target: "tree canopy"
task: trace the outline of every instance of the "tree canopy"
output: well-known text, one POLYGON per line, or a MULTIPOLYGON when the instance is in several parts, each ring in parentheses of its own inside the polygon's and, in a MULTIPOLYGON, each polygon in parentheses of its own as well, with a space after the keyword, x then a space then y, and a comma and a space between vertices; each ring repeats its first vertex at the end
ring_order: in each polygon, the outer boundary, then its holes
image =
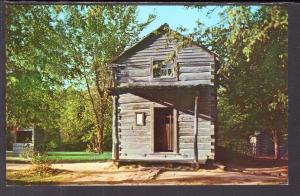
POLYGON ((219 55, 220 62, 221 66, 218 74, 220 78, 220 87, 218 91, 218 104, 220 132, 220 139, 224 141, 231 142, 235 139, 234 136, 245 138, 255 131, 266 131, 272 134, 275 141, 278 135, 287 133, 287 125, 288 87, 287 83, 288 65, 288 38, 287 34, 288 20, 287 8, 283 6, 260 6, 257 10, 253 11, 250 6, 226 6, 219 12, 220 22, 214 26, 206 28, 199 22, 197 30, 190 36, 196 38, 196 40, 206 46, 219 55))
POLYGON ((103 148, 104 133, 110 136, 111 106, 110 99, 108 95, 109 79, 109 73, 108 64, 111 58, 121 53, 125 47, 137 41, 139 33, 155 18, 152 14, 144 23, 137 22, 137 6, 112 6, 108 5, 102 6, 75 6, 49 5, 45 6, 37 5, 25 6, 7 5, 7 32, 6 36, 7 50, 7 127, 21 126, 25 127, 32 126, 39 127, 49 133, 49 138, 54 133, 61 132, 65 142, 75 141, 81 139, 91 145, 91 150, 102 152, 103 148), (85 117, 78 119, 71 125, 69 120, 75 120, 78 114, 78 107, 85 108, 83 113, 85 117), (87 124, 83 119, 88 120, 87 124), (87 135, 78 134, 80 132, 87 135), (71 91, 70 86, 74 87, 71 91))

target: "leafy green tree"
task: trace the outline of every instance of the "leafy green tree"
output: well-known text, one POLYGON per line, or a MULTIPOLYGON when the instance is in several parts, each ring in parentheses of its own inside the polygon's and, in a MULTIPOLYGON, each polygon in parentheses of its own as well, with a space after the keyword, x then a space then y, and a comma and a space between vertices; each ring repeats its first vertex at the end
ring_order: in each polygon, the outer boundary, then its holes
POLYGON ((8 127, 20 126, 27 127, 32 126, 39 127, 48 131, 57 130, 56 121, 59 117, 58 109, 60 108, 59 98, 56 93, 56 90, 62 88, 66 77, 68 68, 64 60, 64 54, 63 41, 60 36, 61 32, 55 25, 56 18, 53 14, 53 6, 27 6, 7 5, 6 10, 7 27, 6 36, 7 60, 6 69, 7 89, 6 93, 7 119, 7 123, 8 127))
POLYGON ((78 90, 71 86, 61 92, 63 105, 60 109, 61 116, 58 122, 58 126, 61 127, 59 131, 61 139, 61 149, 68 150, 84 150, 89 142, 90 141, 85 139, 91 130, 94 130, 95 125, 92 119, 93 119, 91 115, 94 114, 90 110, 88 96, 86 96, 87 92, 82 90, 78 90))
POLYGON ((138 40, 138 35, 153 19, 152 14, 145 23, 139 23, 136 18, 137 6, 72 6, 50 5, 45 6, 37 5, 27 6, 7 5, 7 32, 6 36, 7 48, 7 121, 8 127, 21 126, 26 127, 34 125, 45 137, 43 141, 47 149, 55 149, 59 147, 76 141, 76 146, 81 141, 87 143, 93 151, 103 152, 103 140, 110 142, 111 118, 111 102, 108 91, 110 84, 108 64, 112 58, 120 54, 124 48, 138 40), (71 85, 73 89, 67 88, 71 85))
POLYGON ((104 134, 105 130, 110 130, 111 124, 111 101, 108 90, 111 84, 110 79, 110 70, 108 65, 112 58, 118 55, 123 51, 125 47, 137 41, 139 33, 153 20, 152 14, 145 23, 139 23, 136 18, 137 11, 137 6, 65 6, 61 8, 65 15, 64 25, 65 29, 65 39, 68 40, 68 63, 73 72, 73 82, 86 88, 89 96, 90 103, 93 113, 93 118, 96 131, 90 132, 89 139, 91 142, 92 150, 98 152, 103 152, 103 148, 104 134))
POLYGON ((219 116, 220 134, 227 134, 229 142, 235 133, 242 136, 252 133, 256 130, 264 130, 270 133, 273 137, 275 152, 275 157, 279 159, 279 142, 283 135, 287 133, 287 118, 288 96, 287 91, 288 55, 287 50, 288 42, 287 33, 288 19, 287 8, 283 6, 261 6, 255 11, 251 10, 251 6, 225 6, 219 13, 221 22, 211 27, 205 28, 200 22, 197 30, 191 35, 204 45, 216 52, 220 57, 221 67, 219 72, 220 80, 220 88, 218 93, 219 107, 218 105, 219 116))

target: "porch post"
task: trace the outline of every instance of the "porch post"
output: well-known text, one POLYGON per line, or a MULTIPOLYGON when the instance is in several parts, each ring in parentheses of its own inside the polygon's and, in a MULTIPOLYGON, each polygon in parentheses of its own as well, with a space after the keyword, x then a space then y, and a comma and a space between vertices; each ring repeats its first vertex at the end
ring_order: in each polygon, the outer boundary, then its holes
POLYGON ((194 106, 194 161, 196 164, 197 166, 198 162, 198 147, 197 143, 198 144, 197 140, 198 136, 198 97, 199 99, 198 93, 199 95, 198 91, 196 91, 194 106))
POLYGON ((118 148, 119 150, 118 143, 118 116, 117 99, 117 95, 114 95, 112 98, 113 104, 113 108, 112 131, 113 146, 112 151, 112 157, 114 161, 118 161, 119 159, 119 153, 118 148))

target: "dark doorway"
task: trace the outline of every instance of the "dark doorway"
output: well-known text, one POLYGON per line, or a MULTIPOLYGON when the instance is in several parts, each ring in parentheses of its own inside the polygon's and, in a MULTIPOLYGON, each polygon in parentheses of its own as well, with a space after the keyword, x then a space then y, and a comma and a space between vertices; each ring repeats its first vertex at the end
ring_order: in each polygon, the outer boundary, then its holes
POLYGON ((171 108, 154 108, 154 151, 157 152, 173 152, 174 150, 174 138, 173 113, 173 109, 171 108))

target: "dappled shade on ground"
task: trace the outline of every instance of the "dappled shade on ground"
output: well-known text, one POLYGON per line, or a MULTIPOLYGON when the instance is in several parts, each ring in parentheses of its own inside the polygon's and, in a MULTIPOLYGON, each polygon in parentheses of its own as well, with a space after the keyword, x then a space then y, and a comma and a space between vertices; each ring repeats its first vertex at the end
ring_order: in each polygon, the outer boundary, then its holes
POLYGON ((89 185, 104 184, 127 185, 178 185, 203 185, 226 184, 254 184, 258 185, 263 184, 287 184, 287 166, 264 168, 248 168, 241 172, 235 172, 225 171, 220 167, 215 168, 217 169, 207 170, 202 168, 198 170, 189 170, 183 167, 174 168, 156 167, 143 167, 139 165, 126 165, 118 168, 111 161, 107 162, 85 163, 77 163, 55 164, 51 166, 58 172, 55 175, 42 177, 18 175, 31 165, 27 164, 7 164, 7 184, 13 185, 18 184, 28 185, 33 184, 62 185, 89 185), (269 175, 277 173, 279 175, 269 175))
POLYGON ((238 169, 243 170, 246 168, 270 168, 274 167, 287 166, 289 161, 285 160, 279 160, 273 159, 273 157, 254 158, 225 148, 221 147, 218 146, 216 150, 217 157, 216 161, 220 162, 226 166, 228 167, 235 168, 240 168, 238 169))

